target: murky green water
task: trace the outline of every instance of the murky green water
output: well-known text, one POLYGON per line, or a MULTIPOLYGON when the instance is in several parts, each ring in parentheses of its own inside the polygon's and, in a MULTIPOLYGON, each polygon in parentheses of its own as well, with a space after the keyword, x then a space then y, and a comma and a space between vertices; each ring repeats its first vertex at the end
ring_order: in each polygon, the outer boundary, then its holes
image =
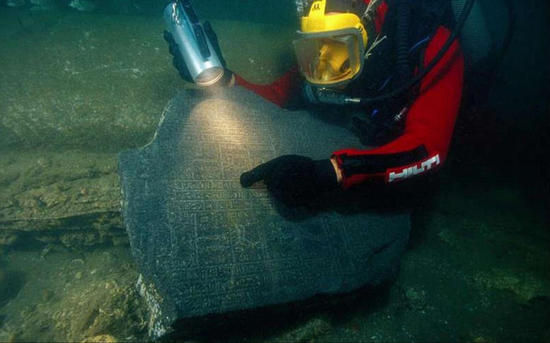
MULTIPOLYGON (((156 6, 99 7, 96 12, 84 13, 64 8, 33 12, 27 7, 0 9, 0 341, 146 341, 148 313, 135 287, 137 273, 119 213, 120 190, 116 158, 117 152, 146 144, 154 134, 163 107, 179 88, 186 87, 174 70, 162 36, 163 24, 160 16, 153 15, 156 6)), ((491 121, 460 121, 451 161, 438 178, 432 195, 415 209, 411 241, 396 280, 374 292, 341 299, 322 309, 300 313, 292 317, 217 334, 225 340, 280 342, 402 342, 407 341, 550 342, 550 234, 547 208, 548 168, 541 157, 546 155, 548 102, 530 93, 525 99, 530 114, 491 121), (467 145, 482 144, 486 132, 494 142, 482 148, 467 145), (478 126, 480 122, 495 125, 485 131, 478 126)), ((293 65, 290 42, 294 33, 292 5, 269 5, 270 17, 253 4, 234 2, 223 7, 219 2, 214 5, 197 4, 197 10, 212 21, 229 67, 251 81, 267 84, 293 65)), ((521 27, 518 42, 529 37, 531 46, 542 46, 535 33, 529 36, 527 27, 521 27)), ((527 60, 532 69, 547 56, 545 51, 536 51, 527 60)), ((534 77, 539 84, 548 81, 548 63, 534 77)), ((514 93, 514 79, 508 75, 507 91, 514 93)), ((517 63, 507 59, 504 66, 517 63)), ((525 84, 525 74, 517 84, 525 84)))

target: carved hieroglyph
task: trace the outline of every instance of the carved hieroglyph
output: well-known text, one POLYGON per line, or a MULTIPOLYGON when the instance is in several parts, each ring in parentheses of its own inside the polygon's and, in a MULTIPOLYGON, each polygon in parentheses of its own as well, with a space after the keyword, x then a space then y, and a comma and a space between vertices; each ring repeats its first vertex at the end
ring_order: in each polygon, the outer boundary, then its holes
POLYGON ((257 164, 283 154, 301 154, 317 159, 329 157, 332 151, 345 147, 360 147, 359 140, 344 128, 329 124, 311 113, 283 110, 244 89, 236 87, 209 94, 192 91, 181 92, 167 105, 163 118, 153 141, 142 149, 121 153, 119 164, 123 196, 123 215, 133 252, 142 275, 139 287, 153 309, 150 323, 151 336, 162 336, 176 320, 305 299, 317 294, 344 292, 383 281, 394 271, 407 241, 410 225, 408 212, 397 212, 339 211, 329 205, 335 199, 330 195, 320 201, 328 206, 323 210, 295 217, 281 216, 281 206, 275 202, 261 184, 246 190, 239 185, 239 175, 257 164))

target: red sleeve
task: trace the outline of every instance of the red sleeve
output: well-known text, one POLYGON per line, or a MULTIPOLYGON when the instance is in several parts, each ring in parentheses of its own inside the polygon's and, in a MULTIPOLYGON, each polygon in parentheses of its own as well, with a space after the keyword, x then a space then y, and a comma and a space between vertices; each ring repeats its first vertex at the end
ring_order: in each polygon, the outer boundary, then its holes
POLYGON ((300 88, 301 81, 297 66, 292 68, 281 77, 272 83, 267 85, 259 85, 250 83, 238 75, 235 74, 235 80, 236 84, 244 87, 250 90, 281 107, 285 107, 290 102, 291 98, 297 94, 300 94, 300 88))
MULTIPOLYGON (((346 149, 335 152, 334 155, 343 174, 342 185, 344 189, 371 179, 383 180, 387 183, 399 181, 433 170, 440 166, 446 159, 451 138, 462 95, 464 60, 459 44, 455 41, 439 63, 426 76, 422 81, 420 87, 420 94, 410 108, 407 116, 403 135, 386 145, 370 150, 346 149)), ((447 29, 440 27, 428 45, 424 60, 424 65, 428 64, 439 51, 451 33, 447 29)))

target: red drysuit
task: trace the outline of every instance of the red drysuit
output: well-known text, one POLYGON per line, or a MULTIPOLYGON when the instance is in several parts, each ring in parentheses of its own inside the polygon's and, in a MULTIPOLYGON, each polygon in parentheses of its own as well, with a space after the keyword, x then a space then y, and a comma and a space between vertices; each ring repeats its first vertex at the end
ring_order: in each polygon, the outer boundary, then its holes
MULTIPOLYGON (((408 110, 403 134, 394 140, 377 148, 361 150, 344 148, 333 153, 342 174, 342 185, 345 189, 368 180, 383 180, 387 183, 396 182, 437 169, 446 159, 462 95, 464 60, 459 44, 456 40, 443 57, 421 82, 418 95, 408 110)), ((255 85, 236 75, 236 83, 253 91, 271 102, 284 107, 294 92, 299 92, 300 80, 297 70, 292 70, 270 85, 255 85)), ((424 54, 424 66, 428 64, 440 50, 451 33, 447 28, 440 26, 430 40, 424 54)), ((375 21, 376 30, 380 31, 387 11, 387 4, 383 3, 377 10, 375 21)))

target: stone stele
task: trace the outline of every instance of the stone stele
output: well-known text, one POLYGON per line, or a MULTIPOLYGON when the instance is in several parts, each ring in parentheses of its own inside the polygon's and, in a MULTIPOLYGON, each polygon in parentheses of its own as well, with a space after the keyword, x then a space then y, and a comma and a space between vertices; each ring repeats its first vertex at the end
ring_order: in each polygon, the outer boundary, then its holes
POLYGON ((364 210, 340 210, 331 207, 338 194, 319 199, 317 209, 289 209, 273 200, 262 184, 244 190, 239 183, 240 174, 260 163, 283 154, 302 154, 316 159, 327 158, 336 149, 346 147, 361 147, 358 139, 345 128, 331 124, 312 113, 284 110, 239 87, 208 92, 186 90, 175 96, 166 107, 156 134, 151 143, 140 149, 124 152, 119 155, 119 167, 123 196, 123 217, 134 256, 141 274, 139 285, 150 309, 150 335, 157 339, 174 331, 174 324, 188 319, 303 300, 319 294, 337 294, 380 283, 393 275, 407 242, 410 229, 410 215, 406 210, 380 212, 364 210))

